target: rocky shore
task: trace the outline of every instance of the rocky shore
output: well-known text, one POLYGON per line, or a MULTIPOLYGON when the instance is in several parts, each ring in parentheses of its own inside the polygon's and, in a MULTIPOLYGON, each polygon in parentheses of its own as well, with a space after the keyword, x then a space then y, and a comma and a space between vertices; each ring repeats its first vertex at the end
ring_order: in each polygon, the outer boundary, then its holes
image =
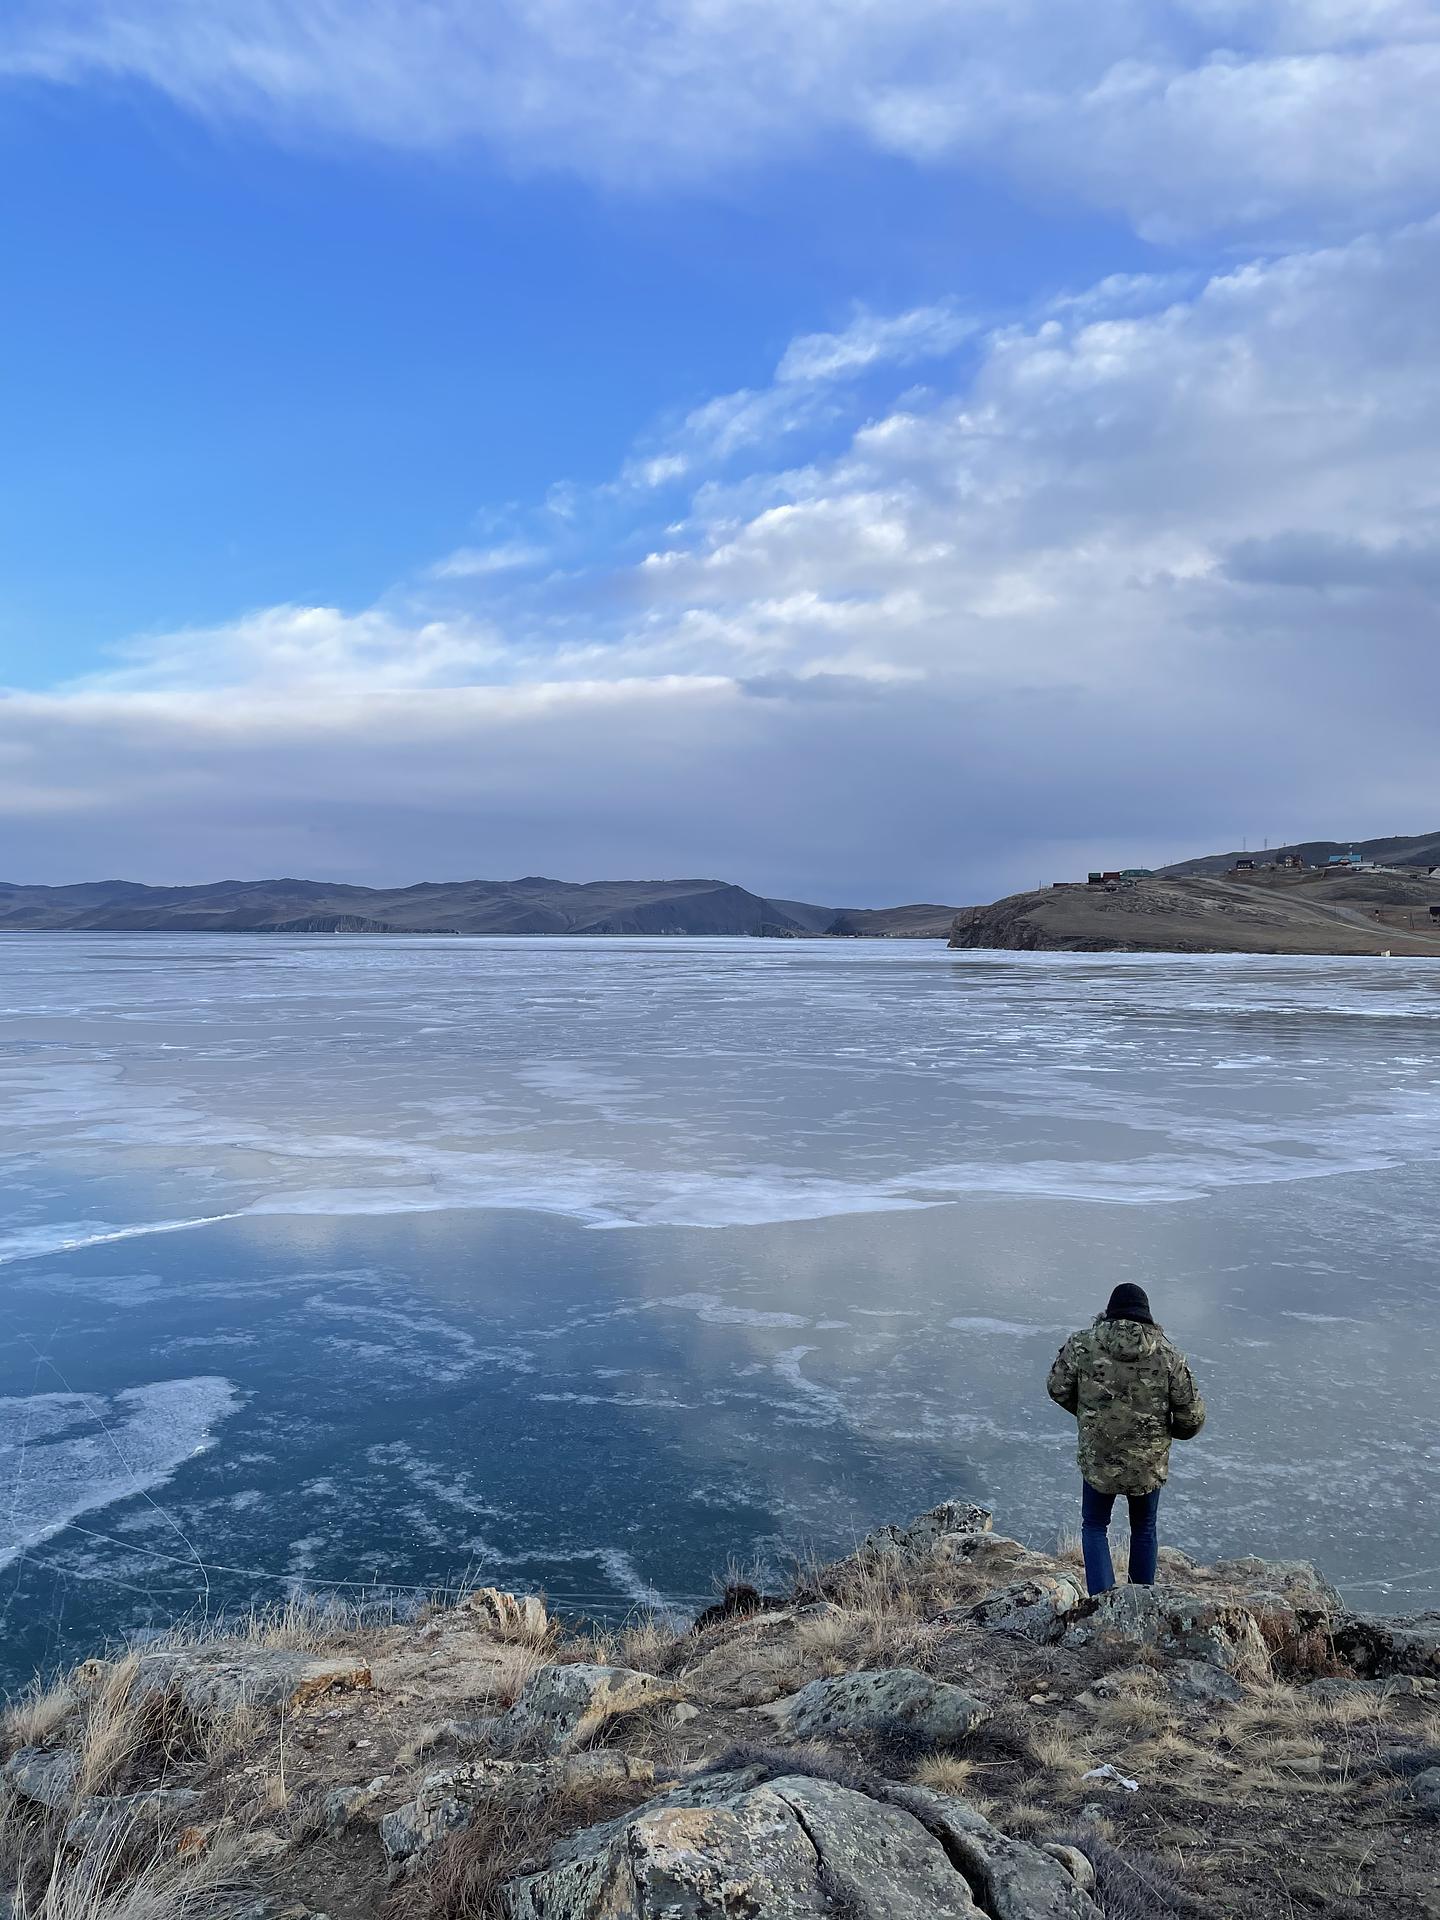
POLYGON ((502 1920, 1140 1920, 1172 1915, 1275 1919, 1440 1916, 1440 1612, 1400 1620, 1350 1611, 1312 1566, 1247 1559, 1207 1566, 1164 1552, 1158 1586, 1087 1599, 1073 1553, 1043 1554, 994 1531, 989 1512, 957 1501, 871 1536, 835 1565, 798 1567, 782 1592, 733 1585, 692 1627, 646 1617, 611 1637, 559 1626, 538 1598, 480 1589, 405 1620, 350 1617, 295 1604, 283 1614, 118 1651, 10 1703, 0 1743, 0 1916, 23 1920, 361 1920, 376 1915, 502 1920))

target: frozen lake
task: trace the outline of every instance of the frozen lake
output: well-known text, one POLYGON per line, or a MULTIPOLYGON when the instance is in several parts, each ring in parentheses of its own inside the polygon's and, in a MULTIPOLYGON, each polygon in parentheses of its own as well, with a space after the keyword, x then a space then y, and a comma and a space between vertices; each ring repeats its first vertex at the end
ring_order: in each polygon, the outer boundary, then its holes
POLYGON ((1314 1556, 1355 1599, 1389 1607, 1431 1597, 1440 1563, 1434 1352, 1440 1335, 1440 962, 953 953, 929 943, 40 935, 0 937, 0 1687, 119 1630, 292 1590, 435 1585, 469 1571, 608 1613, 656 1596, 694 1605, 728 1557, 844 1547, 859 1530, 957 1493, 992 1500, 1004 1528, 1045 1543, 1075 1515, 1074 1427, 1044 1399, 1044 1374, 1064 1333, 1093 1315, 1117 1280, 1138 1280, 1196 1365, 1212 1409, 1205 1436, 1177 1453, 1164 1533, 1191 1550, 1314 1556))

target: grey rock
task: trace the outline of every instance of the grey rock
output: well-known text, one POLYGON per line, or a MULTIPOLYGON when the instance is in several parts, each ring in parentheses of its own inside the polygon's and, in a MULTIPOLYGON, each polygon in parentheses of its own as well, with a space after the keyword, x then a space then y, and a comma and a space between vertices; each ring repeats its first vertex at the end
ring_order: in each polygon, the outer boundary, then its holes
POLYGON ((1218 1667, 1243 1679, 1262 1681, 1270 1676, 1269 1652, 1254 1616, 1248 1609, 1207 1592, 1170 1587, 1121 1586, 1099 1596, 1084 1616, 1076 1619, 1064 1634, 1064 1645, 1078 1649, 1105 1637, 1130 1641, 1139 1646, 1152 1646, 1172 1655, 1218 1667))
POLYGON ((962 1689, 906 1667, 859 1672, 815 1680, 795 1693, 756 1710, 787 1737, 799 1739, 863 1735, 907 1735, 937 1745, 957 1744, 989 1718, 989 1707, 962 1689))
POLYGON ((385 1815, 379 1823, 380 1838, 387 1865, 387 1877, 392 1884, 408 1871, 416 1859, 448 1834, 466 1828, 473 1817, 473 1805, 459 1798, 442 1798, 433 1806, 410 1805, 385 1815))
POLYGON ((620 1667, 580 1664, 556 1664, 541 1668, 527 1683, 517 1703, 501 1721, 516 1733, 536 1736, 554 1753, 588 1741, 606 1721, 651 1704, 682 1699, 682 1689, 669 1681, 647 1673, 620 1667))
POLYGON ((1252 1596, 1273 1595, 1298 1612, 1325 1616, 1338 1615, 1344 1607, 1337 1591, 1311 1563, 1302 1561, 1265 1561, 1253 1556, 1219 1561, 1210 1570, 1212 1574, 1241 1589, 1243 1602, 1250 1605, 1252 1596))
POLYGON ((1411 1782, 1411 1794, 1416 1808, 1426 1819, 1440 1819, 1440 1767, 1428 1769, 1414 1776, 1411 1782))
POLYGON ((389 1782, 389 1775, 380 1775, 367 1782, 333 1789, 325 1794, 321 1802, 321 1814, 326 1830, 333 1836, 340 1834, 379 1797, 389 1782))
POLYGON ((1214 1706, 1239 1703, 1245 1696, 1245 1688, 1235 1675, 1220 1667, 1201 1660, 1177 1659, 1167 1663, 1159 1672, 1160 1681, 1174 1700, 1188 1706, 1214 1706))
POLYGON ((1332 1632, 1337 1653, 1362 1673, 1384 1677, 1403 1674, 1440 1679, 1440 1612, 1427 1612, 1398 1618, 1362 1613, 1341 1615, 1332 1632))
POLYGON ((996 1591, 968 1609, 948 1610, 944 1619, 964 1619, 987 1630, 1012 1634, 1039 1644, 1051 1644, 1059 1639, 1066 1625, 1086 1598, 1080 1582, 1067 1575, 1040 1572, 996 1591))
POLYGON ((89 1797, 81 1801, 67 1824, 64 1837, 66 1847, 78 1850, 90 1847, 110 1847, 118 1841, 132 1837, 143 1844, 153 1846, 158 1834, 174 1830, 201 1801, 201 1794, 191 1790, 158 1788, 133 1794, 89 1797))
POLYGON ((165 1650, 140 1656, 135 1683, 136 1693, 174 1694, 196 1717, 213 1717, 248 1707, 294 1710, 334 1690, 367 1689, 372 1683, 368 1664, 357 1657, 318 1658, 301 1652, 261 1648, 215 1653, 204 1649, 165 1650))
POLYGON ((78 1757, 67 1749, 59 1749, 52 1752, 34 1748, 22 1748, 12 1755, 0 1771, 0 1777, 21 1797, 53 1811, 61 1810, 69 1805, 74 1795, 78 1776, 78 1757))
POLYGON ((1385 1690, 1385 1683, 1365 1681, 1341 1677, 1325 1677, 1311 1683, 1305 1690, 1305 1699, 1326 1704, 1343 1702, 1347 1700, 1361 1698, 1378 1699, 1385 1690))
POLYGON ((511 1883, 503 1895, 507 1920, 601 1920, 618 1914, 633 1920, 738 1920, 738 1916, 764 1916, 764 1920, 825 1920, 839 1909, 856 1920, 979 1920, 968 1883, 921 1821, 838 1784, 797 1775, 762 1782, 743 1772, 695 1783, 684 1799, 668 1796, 564 1843, 544 1870, 511 1883))
POLYGON ((949 1536, 987 1533, 993 1528, 993 1512, 977 1503, 953 1500, 944 1502, 905 1525, 886 1525, 869 1534, 860 1544, 853 1557, 858 1560, 919 1557, 931 1552, 941 1540, 949 1536))
POLYGON ((889 1803, 907 1810, 938 1838, 969 1880, 983 1911, 994 1920, 1100 1920, 1100 1910, 1063 1864, 1039 1848, 1003 1835, 965 1801, 917 1787, 886 1783, 883 1790, 889 1803))
POLYGON ((1094 1894, 1096 1878, 1092 1863, 1084 1852, 1074 1846, 1058 1843, 1052 1843, 1041 1846, 1042 1852, 1059 1863, 1078 1887, 1087 1894, 1094 1894))

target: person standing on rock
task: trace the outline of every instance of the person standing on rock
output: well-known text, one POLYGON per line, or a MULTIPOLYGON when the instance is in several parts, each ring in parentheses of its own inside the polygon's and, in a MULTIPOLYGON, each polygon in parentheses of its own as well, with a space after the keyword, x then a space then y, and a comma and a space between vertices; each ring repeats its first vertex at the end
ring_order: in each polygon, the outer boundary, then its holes
POLYGON ((1154 1321, 1145 1290, 1129 1283, 1115 1287, 1104 1314, 1066 1341, 1049 1372, 1048 1396, 1078 1420, 1078 1457, 1082 1478, 1082 1543, 1088 1592, 1094 1596, 1115 1586, 1108 1531, 1116 1496, 1127 1496, 1131 1529, 1129 1575, 1131 1584, 1154 1585, 1158 1554, 1157 1514, 1160 1490, 1167 1479, 1171 1439, 1192 1439, 1204 1425, 1207 1411, 1186 1358, 1154 1321))

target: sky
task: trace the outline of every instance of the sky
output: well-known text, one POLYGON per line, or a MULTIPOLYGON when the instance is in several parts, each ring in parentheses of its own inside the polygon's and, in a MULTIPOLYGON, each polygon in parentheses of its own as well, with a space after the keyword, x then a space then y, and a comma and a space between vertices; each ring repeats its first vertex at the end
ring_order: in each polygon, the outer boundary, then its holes
POLYGON ((1235 845, 1440 829, 1440 140, 1440 8, 1406 0, 908 0, 89 0, 85 0, 11 0, 0 16, 4 459, 0 474, 0 879, 193 881, 288 874, 387 884, 467 877, 716 877, 830 905, 973 901, 1102 866, 1154 864, 1235 845))

